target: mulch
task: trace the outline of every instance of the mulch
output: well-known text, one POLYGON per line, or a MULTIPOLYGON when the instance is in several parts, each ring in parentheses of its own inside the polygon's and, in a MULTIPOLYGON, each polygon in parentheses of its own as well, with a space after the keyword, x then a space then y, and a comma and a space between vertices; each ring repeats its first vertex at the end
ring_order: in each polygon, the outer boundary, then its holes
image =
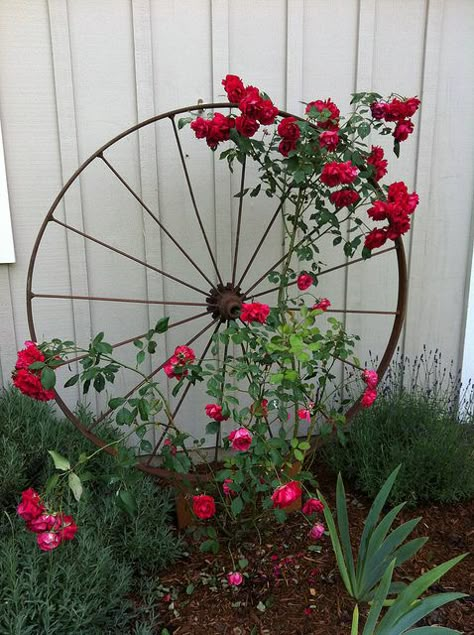
MULTIPOLYGON (((307 537, 308 528, 300 514, 293 514, 285 524, 269 524, 261 529, 254 542, 242 542, 238 556, 249 561, 245 570, 249 576, 239 588, 226 586, 226 574, 235 568, 228 550, 224 543, 218 555, 202 554, 191 539, 187 556, 159 577, 163 595, 157 610, 171 635, 350 635, 354 601, 348 595, 339 576, 329 539, 326 535, 316 544, 307 537)), ((398 578, 408 583, 429 569, 461 553, 474 553, 474 500, 464 504, 448 505, 434 505, 405 510, 400 514, 400 522, 419 516, 423 517, 412 537, 428 535, 430 539, 414 559, 398 569, 398 578)), ((426 619, 422 624, 439 625, 456 629, 467 635, 474 635, 474 556, 470 555, 433 586, 431 592, 461 591, 469 595, 464 599, 444 606, 426 619)), ((352 533, 358 539, 371 502, 350 489, 350 484, 346 483, 352 533)), ((330 505, 334 506, 335 476, 323 467, 318 473, 319 485, 330 505)), ((360 606, 362 617, 367 609, 360 606)))

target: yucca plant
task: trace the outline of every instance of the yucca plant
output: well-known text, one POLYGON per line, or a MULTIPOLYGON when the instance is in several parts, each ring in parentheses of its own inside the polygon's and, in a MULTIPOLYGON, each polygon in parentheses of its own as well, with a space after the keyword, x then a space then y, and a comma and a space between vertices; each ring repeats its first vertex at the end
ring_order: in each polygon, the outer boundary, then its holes
MULTIPOLYGON (((391 510, 378 522, 380 516, 397 476, 400 465, 389 476, 374 501, 367 517, 360 543, 357 560, 353 556, 344 486, 341 475, 338 476, 336 494, 337 526, 329 507, 323 496, 317 492, 324 505, 324 513, 341 577, 348 592, 358 602, 367 602, 373 599, 376 588, 392 562, 397 567, 415 555, 427 541, 426 537, 416 538, 404 543, 421 519, 421 517, 413 519, 390 531, 395 519, 405 504, 401 503, 391 510)), ((387 594, 395 594, 405 587, 404 583, 391 582, 387 594)))
MULTIPOLYGON (((390 592, 393 573, 396 566, 396 559, 392 560, 384 573, 376 590, 366 622, 361 635, 457 635, 459 631, 439 626, 426 626, 416 627, 417 623, 426 616, 445 604, 464 597, 464 593, 444 593, 432 595, 423 599, 419 599, 424 592, 464 558, 466 553, 448 561, 436 567, 418 578, 405 588, 392 603, 381 620, 379 618, 384 607, 389 602, 387 598, 390 592)), ((354 608, 351 635, 359 635, 359 612, 357 604, 354 608)))

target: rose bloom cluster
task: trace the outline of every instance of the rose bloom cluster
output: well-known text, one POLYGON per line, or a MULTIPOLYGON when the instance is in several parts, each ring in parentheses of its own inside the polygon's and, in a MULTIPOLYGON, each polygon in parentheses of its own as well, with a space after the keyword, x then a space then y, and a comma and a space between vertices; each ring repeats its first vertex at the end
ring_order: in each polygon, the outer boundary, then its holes
MULTIPOLYGON (((331 188, 341 185, 348 185, 354 182, 357 177, 359 172, 358 168, 349 161, 341 162, 337 162, 333 161, 325 165, 321 173, 321 182, 331 188)), ((358 192, 351 188, 346 187, 331 193, 330 200, 337 208, 347 207, 356 204, 360 199, 358 192)))
POLYGON ((252 303, 243 303, 241 307, 241 311, 240 318, 243 322, 254 322, 265 323, 268 317, 270 312, 270 308, 268 305, 257 302, 252 303))
POLYGON ((205 138, 207 143, 212 149, 216 149, 219 143, 230 139, 230 130, 235 127, 238 133, 245 137, 250 138, 257 132, 261 125, 271 125, 279 112, 270 99, 262 97, 258 88, 251 86, 245 86, 238 76, 228 74, 222 81, 230 103, 237 104, 242 114, 236 117, 225 116, 220 113, 215 113, 212 119, 208 120, 199 117, 191 123, 191 127, 194 131, 197 138, 205 138))
POLYGON ((421 102, 418 98, 413 97, 403 101, 396 98, 388 102, 374 102, 370 105, 373 118, 377 120, 384 120, 387 122, 396 122, 395 128, 392 134, 396 141, 399 142, 406 140, 414 129, 414 125, 411 119, 418 109, 421 102))
POLYGON ((196 357, 193 349, 185 345, 177 346, 172 357, 164 364, 163 369, 166 375, 170 378, 179 378, 188 374, 186 366, 193 363, 196 357))
POLYGON ((377 372, 373 370, 365 370, 362 374, 362 378, 365 384, 366 384, 366 388, 363 394, 361 399, 361 403, 362 407, 367 408, 371 406, 375 400, 377 396, 376 388, 379 380, 377 372))
POLYGON ((403 182, 395 182, 389 186, 388 190, 387 201, 376 200, 371 207, 367 211, 369 217, 376 221, 388 221, 388 225, 383 228, 378 228, 373 230, 366 236, 365 245, 368 249, 373 249, 381 246, 385 243, 387 239, 394 240, 407 232, 410 228, 410 216, 415 210, 419 202, 419 198, 416 192, 409 194, 407 187, 403 182))
POLYGON ((373 178, 378 182, 387 172, 387 167, 388 163, 386 159, 384 159, 384 152, 382 148, 378 146, 372 146, 370 155, 367 159, 367 163, 374 167, 374 173, 373 178))
POLYGON ((55 395, 54 390, 45 390, 41 383, 41 370, 32 370, 28 367, 35 362, 45 362, 45 356, 35 343, 31 341, 24 342, 25 348, 18 352, 17 361, 12 375, 13 383, 22 393, 34 399, 41 401, 46 401, 54 399, 55 395))
POLYGON ((317 127, 322 129, 319 138, 320 147, 325 148, 329 151, 335 151, 339 141, 339 134, 338 136, 340 111, 336 105, 331 99, 325 100, 318 100, 307 103, 305 111, 309 118, 318 117, 317 127), (330 114, 326 119, 321 118, 321 113, 330 114))
POLYGON ((218 422, 222 422, 228 419, 228 416, 223 416, 222 411, 222 406, 218 404, 206 404, 205 409, 206 415, 210 418, 218 422))
POLYGON ((72 517, 61 513, 52 513, 47 510, 38 493, 34 490, 30 488, 22 492, 22 500, 17 509, 18 514, 26 523, 28 529, 37 535, 37 543, 40 549, 44 551, 50 551, 55 549, 64 541, 73 539, 77 531, 77 526, 72 517))

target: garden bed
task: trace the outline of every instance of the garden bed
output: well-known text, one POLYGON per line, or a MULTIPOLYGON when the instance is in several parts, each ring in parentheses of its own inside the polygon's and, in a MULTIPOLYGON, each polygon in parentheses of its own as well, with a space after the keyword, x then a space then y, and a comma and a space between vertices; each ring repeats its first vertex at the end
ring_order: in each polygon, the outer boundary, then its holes
MULTIPOLYGON (((242 544, 242 555, 249 561, 246 570, 249 576, 240 588, 222 588, 226 573, 235 569, 224 544, 218 556, 200 553, 196 545, 190 545, 189 556, 180 564, 163 573, 160 579, 164 595, 159 608, 163 621, 172 635, 254 635, 298 634, 303 635, 349 635, 354 602, 347 594, 339 575, 329 537, 325 535, 318 544, 311 541, 299 515, 295 515, 286 524, 261 527, 261 542, 242 544), (321 552, 314 551, 320 546, 321 552)), ((403 510, 400 522, 419 516, 423 517, 413 536, 429 536, 429 541, 417 556, 399 569, 398 579, 409 582, 427 570, 461 553, 474 552, 474 500, 464 504, 427 506, 403 510)), ((469 594, 465 599, 446 605, 427 618, 424 623, 451 627, 467 634, 474 634, 474 558, 471 554, 431 588, 431 592, 459 591, 469 594)), ((351 526, 357 539, 360 534, 371 502, 351 489, 346 482, 351 526)), ((332 505, 334 501, 335 477, 322 465, 317 474, 321 490, 332 505)))

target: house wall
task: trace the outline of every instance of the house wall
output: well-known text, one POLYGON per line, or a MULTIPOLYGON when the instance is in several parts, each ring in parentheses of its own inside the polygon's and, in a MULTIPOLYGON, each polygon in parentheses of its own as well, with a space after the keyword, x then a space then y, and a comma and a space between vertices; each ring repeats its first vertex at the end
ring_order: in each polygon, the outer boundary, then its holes
MULTIPOLYGON (((390 182, 401 179, 418 192, 421 200, 411 231, 405 238, 409 268, 408 316, 399 347, 413 357, 425 346, 442 350, 445 359, 461 365, 472 244, 473 158, 473 49, 474 4, 467 0, 73 0, 0 0, 0 110, 16 257, 15 264, 0 264, 0 379, 6 384, 18 349, 28 337, 25 291, 28 262, 39 227, 56 194, 75 169, 102 144, 130 126, 157 113, 202 101, 224 100, 220 80, 229 71, 266 90, 281 108, 300 114, 303 101, 332 96, 343 112, 349 110, 350 92, 366 90, 422 97, 423 106, 415 118, 416 131, 402 147, 401 161, 390 155, 390 182)), ((197 296, 165 279, 56 226, 48 231, 35 274, 34 289, 37 293, 116 296, 148 299, 185 300, 197 296)), ((98 160, 69 191, 58 212, 60 218, 181 277, 196 281, 185 258, 156 232, 152 221, 98 160)), ((193 214, 170 129, 155 128, 130 137, 111 151, 111 161, 209 274, 213 275, 193 214)), ((56 335, 87 343, 91 333, 104 329, 112 342, 141 333, 160 315, 160 307, 65 300, 37 300, 38 338, 56 335)), ((237 176, 232 178, 206 148, 189 140, 190 168, 205 225, 220 265, 229 267, 230 243, 235 233, 237 176)), ((320 290, 340 309, 393 309, 396 296, 396 272, 392 256, 337 272, 320 290)), ((360 357, 381 354, 391 328, 391 318, 347 313, 346 328, 361 335, 360 357)), ((249 203, 242 243, 242 259, 253 251, 252 241, 263 232, 270 208, 259 200, 249 203)), ((282 253, 282 229, 276 227, 259 267, 266 268, 282 253)), ((167 337, 165 355, 193 332, 191 326, 167 337)), ((343 263, 342 254, 329 249, 323 257, 328 265, 343 263)), ((183 307, 173 310, 173 319, 184 319, 191 314, 183 307)))

